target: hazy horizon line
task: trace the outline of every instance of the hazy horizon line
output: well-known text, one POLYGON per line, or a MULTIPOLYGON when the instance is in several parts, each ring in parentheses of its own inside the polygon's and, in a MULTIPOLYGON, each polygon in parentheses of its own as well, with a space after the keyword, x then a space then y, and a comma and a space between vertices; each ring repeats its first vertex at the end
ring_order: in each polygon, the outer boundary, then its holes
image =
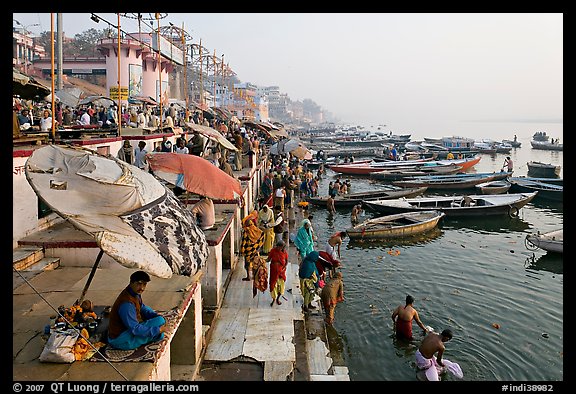
POLYGON ((461 122, 475 122, 496 123, 554 123, 563 124, 563 118, 550 118, 548 119, 475 119, 461 120, 461 122))

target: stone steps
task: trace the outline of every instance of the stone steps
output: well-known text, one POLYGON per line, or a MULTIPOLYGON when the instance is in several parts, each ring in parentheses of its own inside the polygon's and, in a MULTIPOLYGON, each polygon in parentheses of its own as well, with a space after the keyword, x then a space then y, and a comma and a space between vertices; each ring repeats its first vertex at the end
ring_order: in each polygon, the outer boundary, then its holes
POLYGON ((32 278, 41 272, 49 270, 54 270, 60 266, 60 258, 56 257, 44 257, 44 252, 42 247, 24 246, 26 247, 19 247, 13 250, 13 266, 14 270, 13 275, 13 291, 27 280, 32 278))

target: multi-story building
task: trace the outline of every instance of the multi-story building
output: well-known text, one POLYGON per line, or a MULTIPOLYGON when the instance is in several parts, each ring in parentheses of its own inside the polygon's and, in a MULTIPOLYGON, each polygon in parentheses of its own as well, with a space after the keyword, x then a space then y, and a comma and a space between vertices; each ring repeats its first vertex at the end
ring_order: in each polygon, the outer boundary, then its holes
POLYGON ((27 73, 28 69, 32 64, 34 60, 42 59, 46 57, 46 52, 43 46, 36 44, 35 38, 28 34, 29 32, 23 28, 17 28, 13 27, 13 66, 17 68, 21 71, 27 73))

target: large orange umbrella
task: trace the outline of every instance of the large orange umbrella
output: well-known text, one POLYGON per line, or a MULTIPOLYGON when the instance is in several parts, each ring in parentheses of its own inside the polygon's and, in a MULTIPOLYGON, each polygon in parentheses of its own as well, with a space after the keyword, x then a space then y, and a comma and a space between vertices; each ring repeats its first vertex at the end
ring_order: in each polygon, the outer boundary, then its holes
POLYGON ((240 182, 235 178, 230 176, 209 161, 201 157, 189 154, 173 153, 154 152, 147 155, 148 162, 155 175, 187 191, 214 199, 230 200, 239 198, 242 194, 240 182))

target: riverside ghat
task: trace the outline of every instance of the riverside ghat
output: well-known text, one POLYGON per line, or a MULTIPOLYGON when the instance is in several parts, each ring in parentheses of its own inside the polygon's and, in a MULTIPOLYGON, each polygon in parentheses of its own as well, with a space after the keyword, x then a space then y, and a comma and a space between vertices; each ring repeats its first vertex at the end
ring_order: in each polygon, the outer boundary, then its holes
MULTIPOLYGON (((265 149, 259 156, 245 157, 243 169, 234 173, 241 185, 242 197, 240 201, 214 200, 215 225, 204 232, 208 246, 208 256, 202 269, 190 277, 177 275, 167 279, 153 277, 144 296, 145 303, 158 311, 171 311, 173 315, 166 338, 141 361, 127 357, 126 361, 104 362, 76 361, 71 364, 39 362, 46 338, 42 334, 59 305, 70 305, 82 295, 100 308, 111 305, 132 271, 101 251, 93 236, 79 230, 53 211, 41 218, 42 212, 27 208, 39 204, 38 197, 27 180, 24 169, 27 161, 41 145, 22 145, 13 147, 14 222, 13 321, 14 342, 13 379, 21 381, 96 380, 100 381, 247 380, 347 380, 347 369, 325 355, 330 353, 321 310, 308 317, 304 316, 301 309, 302 301, 297 274, 297 254, 291 245, 287 301, 272 311, 266 293, 253 298, 251 282, 240 281, 245 272, 239 252, 241 233, 241 219, 253 209, 269 160, 265 149), (225 364, 241 372, 239 376, 228 373, 225 364), (275 335, 263 335, 264 329, 268 334, 271 328, 275 335), (288 349, 279 353, 273 349, 288 349)), ((177 133, 149 133, 117 137, 80 139, 66 142, 99 152, 115 152, 128 140, 133 147, 142 140, 150 152, 166 137, 175 144, 177 133)), ((296 207, 288 207, 288 216, 292 224, 301 221, 303 213, 296 207)), ((86 385, 79 390, 96 392, 96 386, 86 385)), ((192 196, 186 205, 195 201, 192 196)))

